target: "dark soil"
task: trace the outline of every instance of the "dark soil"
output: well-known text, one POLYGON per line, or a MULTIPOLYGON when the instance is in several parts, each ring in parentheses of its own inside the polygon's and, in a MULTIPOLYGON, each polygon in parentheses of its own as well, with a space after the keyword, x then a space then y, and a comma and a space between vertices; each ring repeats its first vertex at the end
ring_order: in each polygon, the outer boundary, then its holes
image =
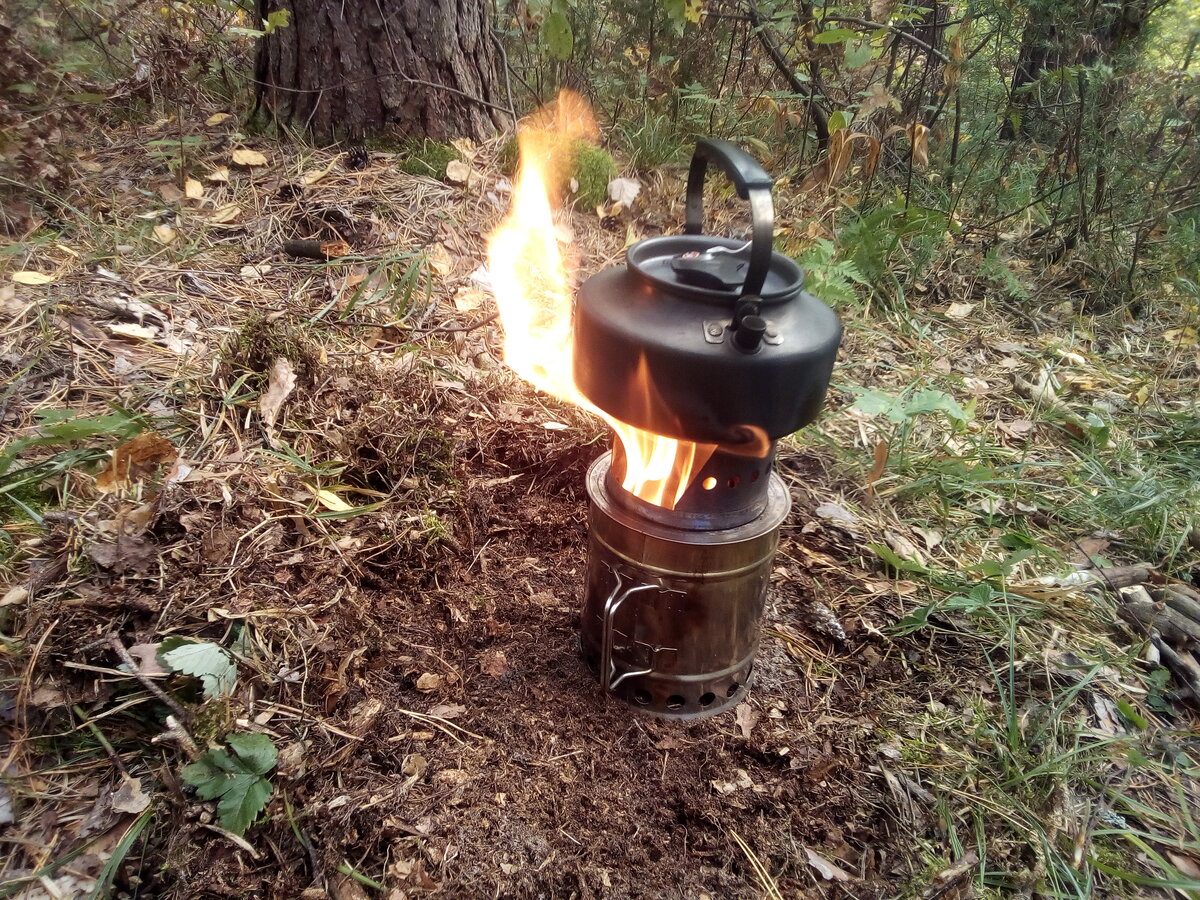
MULTIPOLYGON (((393 493, 383 510, 356 519, 325 521, 294 515, 311 477, 254 465, 245 449, 192 462, 198 474, 160 490, 149 529, 123 546, 152 547, 158 565, 121 574, 81 563, 70 553, 87 542, 77 525, 60 527, 54 543, 76 571, 31 612, 35 619, 61 618, 39 664, 59 672, 72 702, 107 709, 135 684, 90 681, 62 663, 115 667, 117 658, 98 636, 116 630, 127 646, 185 633, 243 647, 238 690, 229 702, 208 701, 191 725, 199 740, 236 728, 265 731, 281 749, 267 818, 247 835, 260 859, 209 828, 215 810, 184 789, 168 756, 158 771, 164 795, 142 859, 140 897, 360 897, 339 866, 386 884, 393 899, 439 889, 445 896, 529 898, 751 898, 765 895, 739 837, 788 896, 883 898, 910 879, 896 842, 907 843, 878 764, 885 716, 917 703, 925 688, 875 629, 895 617, 881 608, 888 591, 854 584, 854 547, 810 525, 810 485, 822 469, 816 461, 785 454, 782 465, 797 506, 784 532, 754 689, 738 711, 691 724, 646 718, 605 695, 577 652, 586 546, 584 470, 603 447, 600 435, 581 445, 578 433, 545 429, 537 418, 480 390, 440 391, 424 376, 364 368, 317 373, 297 394, 289 420, 298 438, 312 434, 310 458, 346 461, 340 482, 393 493), (836 603, 846 641, 822 633, 811 599, 836 603), (806 847, 847 871, 852 881, 826 881, 809 862, 806 847)), ((109 719, 110 739, 145 742, 160 727, 143 706, 142 733, 129 721, 109 719)), ((122 502, 104 500, 92 519, 120 518, 122 502)), ((62 709, 47 712, 46 728, 68 726, 62 709)))

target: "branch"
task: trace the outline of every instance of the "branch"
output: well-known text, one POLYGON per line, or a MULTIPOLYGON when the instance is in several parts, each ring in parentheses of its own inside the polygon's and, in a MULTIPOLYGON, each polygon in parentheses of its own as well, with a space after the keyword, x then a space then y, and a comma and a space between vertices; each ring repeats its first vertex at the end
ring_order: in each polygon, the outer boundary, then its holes
POLYGON ((852 17, 826 16, 823 20, 847 24, 853 24, 876 30, 884 29, 926 50, 931 54, 936 56, 946 64, 950 63, 951 59, 933 46, 901 28, 887 24, 873 22, 869 20, 852 17))
POLYGON ((769 28, 769 22, 754 5, 748 3, 746 7, 751 24, 764 49, 778 70, 785 78, 795 93, 805 98, 816 130, 819 150, 827 149, 829 141, 828 119, 826 113, 818 104, 811 88, 803 83, 796 75, 774 38, 769 28))

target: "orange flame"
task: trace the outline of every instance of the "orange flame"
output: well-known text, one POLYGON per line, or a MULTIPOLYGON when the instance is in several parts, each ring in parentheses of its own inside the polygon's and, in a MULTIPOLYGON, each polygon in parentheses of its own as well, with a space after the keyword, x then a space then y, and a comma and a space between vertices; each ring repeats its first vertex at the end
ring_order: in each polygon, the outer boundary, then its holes
MULTIPOLYGON (((504 333, 504 361, 517 374, 541 390, 600 415, 611 425, 622 445, 626 462, 623 487, 640 499, 672 510, 717 447, 661 436, 618 421, 591 404, 574 385, 572 361, 572 277, 575 267, 566 261, 554 220, 556 201, 568 181, 577 141, 596 138, 596 121, 583 98, 564 90, 555 102, 522 122, 518 135, 520 162, 509 213, 488 238, 489 271, 504 333)), ((629 390, 647 405, 655 402, 652 383, 643 361, 629 390)))

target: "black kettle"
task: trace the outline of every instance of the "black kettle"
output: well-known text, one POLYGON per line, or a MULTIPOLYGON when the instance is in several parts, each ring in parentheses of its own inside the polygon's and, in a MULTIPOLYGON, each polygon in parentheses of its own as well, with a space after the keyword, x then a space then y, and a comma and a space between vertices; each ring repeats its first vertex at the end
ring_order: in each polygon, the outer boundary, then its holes
POLYGON ((767 438, 774 440, 797 430, 817 417, 826 392, 843 330, 831 308, 803 290, 804 272, 793 260, 773 250, 774 219, 771 178, 752 156, 728 141, 701 138, 692 159, 687 186, 685 234, 646 239, 628 248, 625 265, 603 270, 582 283, 574 314, 574 380, 584 395, 600 409, 628 425, 669 437, 734 447, 767 438), (704 183, 709 162, 719 165, 751 208, 753 237, 748 243, 703 234, 704 183))

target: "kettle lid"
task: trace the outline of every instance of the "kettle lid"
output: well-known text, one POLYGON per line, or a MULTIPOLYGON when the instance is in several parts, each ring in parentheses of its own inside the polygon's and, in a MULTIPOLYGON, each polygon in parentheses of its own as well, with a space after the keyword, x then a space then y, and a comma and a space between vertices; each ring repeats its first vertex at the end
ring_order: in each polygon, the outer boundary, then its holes
POLYGON ((687 186, 685 234, 644 239, 627 251, 627 267, 640 278, 670 292, 697 299, 734 301, 743 296, 757 297, 768 303, 788 299, 796 294, 803 285, 804 271, 791 259, 773 251, 774 221, 771 178, 753 157, 727 140, 699 139, 691 164, 687 186), (739 196, 751 203, 752 239, 746 243, 703 235, 703 189, 709 161, 717 163, 733 183, 739 196))

